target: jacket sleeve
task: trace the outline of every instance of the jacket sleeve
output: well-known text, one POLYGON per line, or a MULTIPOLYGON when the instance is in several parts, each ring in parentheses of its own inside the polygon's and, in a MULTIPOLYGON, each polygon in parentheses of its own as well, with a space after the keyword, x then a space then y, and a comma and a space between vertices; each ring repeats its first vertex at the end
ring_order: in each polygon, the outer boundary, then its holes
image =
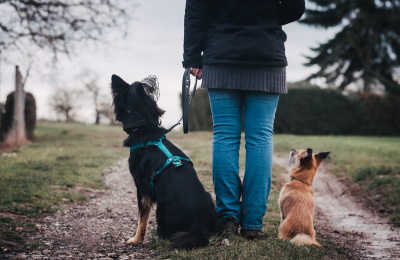
POLYGON ((205 35, 207 27, 208 13, 207 15, 208 5, 208 0, 187 0, 186 5, 184 21, 184 46, 183 63, 183 67, 188 68, 202 68, 202 52, 204 48, 205 35))
POLYGON ((304 13, 305 11, 305 1, 303 0, 279 0, 279 4, 280 24, 283 25, 299 20, 304 13))

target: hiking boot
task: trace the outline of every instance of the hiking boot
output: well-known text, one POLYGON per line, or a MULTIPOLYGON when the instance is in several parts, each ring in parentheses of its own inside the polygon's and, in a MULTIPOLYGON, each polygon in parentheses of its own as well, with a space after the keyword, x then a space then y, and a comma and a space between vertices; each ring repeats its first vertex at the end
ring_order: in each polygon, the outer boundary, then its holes
POLYGON ((228 237, 235 234, 237 235, 238 233, 239 224, 235 223, 233 218, 226 218, 225 220, 224 218, 222 225, 221 223, 221 228, 219 233, 220 235, 228 237))
POLYGON ((263 235, 262 234, 261 230, 257 230, 243 229, 242 227, 241 232, 241 236, 242 236, 247 239, 252 240, 258 238, 259 238, 263 235))

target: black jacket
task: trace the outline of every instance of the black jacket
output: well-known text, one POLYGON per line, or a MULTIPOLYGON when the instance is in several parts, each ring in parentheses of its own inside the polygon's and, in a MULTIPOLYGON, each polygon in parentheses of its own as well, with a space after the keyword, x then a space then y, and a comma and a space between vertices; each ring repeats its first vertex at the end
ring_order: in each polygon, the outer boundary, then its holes
POLYGON ((300 19, 305 10, 305 0, 187 0, 186 5, 184 25, 184 56, 183 67, 188 68, 201 68, 203 64, 249 64, 279 67, 287 66, 284 43, 286 39, 286 35, 280 26, 300 19))

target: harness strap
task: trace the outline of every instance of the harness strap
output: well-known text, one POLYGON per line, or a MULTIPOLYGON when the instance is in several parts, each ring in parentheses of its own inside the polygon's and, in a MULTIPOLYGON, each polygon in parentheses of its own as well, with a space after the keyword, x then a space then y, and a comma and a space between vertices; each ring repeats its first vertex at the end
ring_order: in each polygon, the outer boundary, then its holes
POLYGON ((163 135, 160 139, 153 141, 148 141, 145 143, 139 143, 131 146, 130 149, 131 152, 136 149, 152 145, 155 145, 160 142, 162 143, 162 140, 165 139, 165 135, 163 135))
POLYGON ((157 146, 158 149, 166 155, 167 159, 163 166, 157 171, 153 173, 150 177, 150 185, 152 196, 155 200, 155 192, 154 185, 156 182, 156 177, 160 175, 168 166, 172 164, 175 168, 177 168, 183 165, 183 161, 190 162, 190 159, 185 157, 177 156, 173 156, 171 152, 168 149, 163 143, 162 140, 165 139, 165 135, 159 139, 155 141, 149 141, 145 143, 141 143, 131 146, 130 149, 131 152, 139 148, 144 147, 151 145, 157 146))

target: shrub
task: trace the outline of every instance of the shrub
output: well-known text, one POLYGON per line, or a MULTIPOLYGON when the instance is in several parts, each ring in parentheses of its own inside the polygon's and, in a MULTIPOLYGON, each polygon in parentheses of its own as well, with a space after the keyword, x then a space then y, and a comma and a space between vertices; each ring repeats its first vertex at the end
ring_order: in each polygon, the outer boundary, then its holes
MULTIPOLYGON (((301 88, 289 87, 289 93, 286 95, 281 95, 276 115, 274 132, 279 133, 285 133, 310 135, 400 135, 400 96, 354 95, 347 96, 336 90, 330 89, 323 89, 313 86, 301 84, 301 88)), ((190 131, 197 131, 212 130, 212 122, 211 111, 207 91, 203 89, 198 90, 190 108, 189 117, 189 127, 190 131)))
MULTIPOLYGON (((25 122, 26 136, 28 140, 34 140, 34 130, 36 126, 36 102, 34 97, 31 93, 27 92, 25 94, 25 111, 24 109, 25 122)), ((7 96, 6 102, 4 107, 6 112, 1 116, 0 141, 4 140, 8 132, 11 128, 13 123, 14 105, 14 91, 7 96)))
POLYGON ((275 121, 275 132, 280 133, 305 134, 311 135, 314 134, 330 134, 334 135, 343 134, 356 134, 357 125, 362 124, 363 119, 362 114, 363 114, 361 106, 357 103, 343 95, 339 92, 334 90, 326 90, 318 88, 309 88, 305 89, 290 89, 288 95, 281 95, 275 121))
POLYGON ((213 128, 212 118, 210 105, 207 90, 205 89, 198 89, 195 94, 195 96, 190 106, 189 111, 189 131, 211 131, 213 128))

